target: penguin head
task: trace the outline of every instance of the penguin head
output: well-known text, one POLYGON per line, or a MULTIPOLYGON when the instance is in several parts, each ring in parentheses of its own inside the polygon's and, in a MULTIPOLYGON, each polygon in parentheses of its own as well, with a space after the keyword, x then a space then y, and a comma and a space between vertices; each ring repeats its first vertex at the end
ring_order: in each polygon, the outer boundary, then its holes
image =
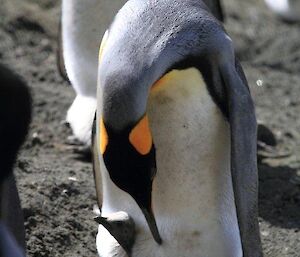
MULTIPOLYGON (((155 147, 153 141, 146 109, 148 93, 148 89, 131 80, 125 83, 126 79, 120 78, 117 83, 114 75, 113 79, 109 79, 105 81, 101 97, 101 113, 98 118, 100 145, 99 149, 103 157, 104 163, 113 182, 122 190, 128 193, 136 202, 142 211, 146 219, 153 236, 157 243, 161 243, 161 239, 156 224, 152 209, 151 203, 152 185, 156 172, 155 147)), ((118 75, 122 74, 119 70, 118 75)))
POLYGON ((113 182, 121 189, 130 194, 136 201, 140 207, 147 208, 151 208, 151 198, 152 182, 156 173, 155 156, 155 150, 150 130, 148 126, 148 119, 145 114, 136 124, 129 125, 121 130, 116 130, 106 122, 104 116, 100 120, 100 149, 104 162, 113 182))

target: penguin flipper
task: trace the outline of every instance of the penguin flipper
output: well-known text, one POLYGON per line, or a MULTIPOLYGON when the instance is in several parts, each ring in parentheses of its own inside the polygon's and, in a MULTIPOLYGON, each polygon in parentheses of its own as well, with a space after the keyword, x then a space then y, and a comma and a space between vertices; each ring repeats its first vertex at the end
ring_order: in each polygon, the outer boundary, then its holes
POLYGON ((259 257, 263 256, 262 252, 258 220, 258 183, 257 160, 257 125, 254 106, 247 83, 245 76, 238 61, 233 58, 231 62, 223 62, 220 68, 221 76, 224 83, 226 93, 229 116, 231 139, 231 168, 233 188, 239 226, 244 257, 259 257))
POLYGON ((96 114, 93 122, 92 133, 92 158, 93 168, 94 180, 96 189, 97 201, 98 206, 101 212, 103 198, 102 193, 102 180, 100 166, 98 149, 97 144, 96 122, 96 114))

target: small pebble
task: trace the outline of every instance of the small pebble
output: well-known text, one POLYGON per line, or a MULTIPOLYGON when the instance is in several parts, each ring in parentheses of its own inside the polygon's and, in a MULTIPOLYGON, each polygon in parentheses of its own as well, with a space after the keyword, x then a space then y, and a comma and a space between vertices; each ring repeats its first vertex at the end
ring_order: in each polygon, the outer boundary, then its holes
POLYGON ((265 237, 269 236, 270 232, 269 234, 269 231, 261 231, 261 235, 265 237))
POLYGON ((68 180, 73 181, 78 181, 76 177, 68 177, 68 180))
POLYGON ((260 79, 256 81, 256 85, 259 87, 262 87, 264 82, 262 82, 264 81, 260 79))

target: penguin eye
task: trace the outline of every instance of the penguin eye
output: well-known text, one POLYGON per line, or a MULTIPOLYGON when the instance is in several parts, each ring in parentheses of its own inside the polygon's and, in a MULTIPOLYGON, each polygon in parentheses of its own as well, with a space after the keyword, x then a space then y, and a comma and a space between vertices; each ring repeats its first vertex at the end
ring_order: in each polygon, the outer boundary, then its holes
POLYGON ((105 126, 103 119, 102 117, 100 120, 100 153, 103 155, 105 153, 108 143, 108 136, 105 126))
POLYGON ((131 131, 129 135, 129 140, 132 145, 141 155, 145 155, 149 153, 152 147, 152 137, 151 132, 149 127, 149 123, 147 115, 145 115, 137 124, 131 131))

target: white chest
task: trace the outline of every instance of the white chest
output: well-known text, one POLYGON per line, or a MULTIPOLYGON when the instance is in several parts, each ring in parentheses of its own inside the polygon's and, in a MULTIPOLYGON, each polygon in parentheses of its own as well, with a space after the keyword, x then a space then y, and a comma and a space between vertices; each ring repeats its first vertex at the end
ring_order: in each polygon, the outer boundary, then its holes
POLYGON ((190 69, 183 71, 172 71, 159 81, 153 89, 149 98, 148 114, 154 142, 156 149, 157 173, 153 186, 153 208, 163 244, 159 246, 154 242, 143 217, 137 206, 129 196, 114 186, 107 175, 104 171, 104 191, 103 214, 121 210, 128 212, 137 223, 138 233, 132 256, 159 257, 181 257, 185 256, 194 257, 241 257, 242 253, 232 187, 230 169, 230 143, 229 126, 224 117, 210 96, 200 73, 195 69, 190 69))

